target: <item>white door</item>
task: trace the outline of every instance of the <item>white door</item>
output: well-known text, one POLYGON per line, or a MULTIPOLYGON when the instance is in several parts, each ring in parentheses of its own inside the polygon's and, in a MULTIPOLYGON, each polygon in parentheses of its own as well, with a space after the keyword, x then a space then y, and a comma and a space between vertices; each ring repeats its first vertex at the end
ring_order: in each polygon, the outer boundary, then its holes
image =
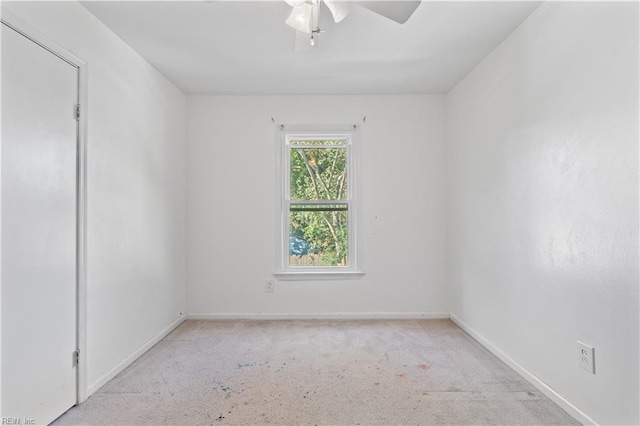
POLYGON ((73 111, 78 101, 78 69, 2 23, 1 41, 2 77, 1 191, 2 295, 2 384, 2 417, 17 417, 35 420, 37 424, 49 423, 76 403, 77 382, 72 357, 77 346, 76 333, 76 248, 77 122, 73 111))

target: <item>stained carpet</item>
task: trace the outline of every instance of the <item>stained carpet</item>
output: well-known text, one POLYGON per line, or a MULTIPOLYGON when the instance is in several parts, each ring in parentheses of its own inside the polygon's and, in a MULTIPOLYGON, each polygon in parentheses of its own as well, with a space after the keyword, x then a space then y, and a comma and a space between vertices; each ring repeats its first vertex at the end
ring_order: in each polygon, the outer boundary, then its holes
POLYGON ((443 424, 526 425, 579 424, 569 415, 470 337, 449 320, 334 321, 200 321, 187 321, 78 407, 74 407, 57 420, 55 424, 200 425, 359 425, 438 425, 443 424))

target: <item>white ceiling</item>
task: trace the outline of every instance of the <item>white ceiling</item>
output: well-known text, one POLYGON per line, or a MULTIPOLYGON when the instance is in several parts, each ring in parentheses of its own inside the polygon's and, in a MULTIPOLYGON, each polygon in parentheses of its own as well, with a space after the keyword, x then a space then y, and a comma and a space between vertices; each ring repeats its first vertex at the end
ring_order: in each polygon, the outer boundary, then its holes
POLYGON ((284 1, 86 1, 81 3, 100 20, 187 94, 421 94, 446 93, 516 28, 542 2, 508 1, 486 2, 439 2, 424 0, 406 24, 402 25, 360 7, 354 7, 345 20, 338 24, 334 23, 326 7, 322 6, 320 25, 323 30, 317 48, 301 51, 293 51, 295 31, 283 24, 291 9, 284 1))

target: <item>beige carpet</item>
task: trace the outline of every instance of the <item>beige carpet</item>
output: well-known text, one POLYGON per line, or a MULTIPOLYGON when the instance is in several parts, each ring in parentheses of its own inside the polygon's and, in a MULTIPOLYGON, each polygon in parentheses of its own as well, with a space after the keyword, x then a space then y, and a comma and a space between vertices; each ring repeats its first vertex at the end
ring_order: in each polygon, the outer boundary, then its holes
POLYGON ((574 419, 448 320, 402 320, 398 321, 187 321, 79 407, 74 407, 59 419, 55 424, 146 424, 253 425, 257 424, 390 425, 479 424, 528 425, 578 424, 574 419))

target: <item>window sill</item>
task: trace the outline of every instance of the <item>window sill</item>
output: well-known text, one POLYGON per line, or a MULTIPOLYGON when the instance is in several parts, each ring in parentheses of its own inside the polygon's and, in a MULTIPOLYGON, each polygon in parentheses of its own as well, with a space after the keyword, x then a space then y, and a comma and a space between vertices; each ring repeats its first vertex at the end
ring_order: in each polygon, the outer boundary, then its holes
POLYGON ((277 272, 273 274, 278 280, 285 281, 298 281, 321 280, 347 280, 360 279, 365 273, 361 271, 288 271, 284 271, 280 272, 277 272))

